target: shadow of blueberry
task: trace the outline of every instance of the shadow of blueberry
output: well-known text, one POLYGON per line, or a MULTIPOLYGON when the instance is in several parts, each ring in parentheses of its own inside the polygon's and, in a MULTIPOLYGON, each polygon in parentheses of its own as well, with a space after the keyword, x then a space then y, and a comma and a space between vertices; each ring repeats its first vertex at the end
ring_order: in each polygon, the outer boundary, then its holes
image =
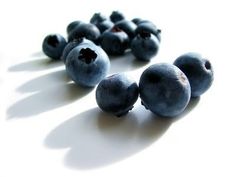
POLYGON ((45 70, 61 66, 65 65, 64 64, 61 60, 54 60, 47 57, 45 56, 43 56, 39 58, 34 58, 28 61, 27 61, 13 65, 8 68, 8 71, 12 72, 16 72, 29 71, 27 72, 38 71, 45 70))
POLYGON ((19 87, 17 89, 18 92, 24 93, 37 92, 42 90, 49 89, 49 88, 59 86, 63 84, 67 83, 71 80, 64 69, 62 70, 56 71, 45 74, 41 76, 35 78, 26 82, 19 87))
MULTIPOLYGON (((164 134, 171 124, 169 120, 154 119, 152 114, 146 112, 146 117, 144 118, 138 117, 139 111, 134 111, 123 117, 118 118, 100 111, 99 108, 93 108, 67 120, 51 131, 45 139, 44 143, 46 147, 54 149, 69 148, 64 160, 65 165, 71 168, 80 169, 92 169, 108 165, 124 159, 141 151, 153 143, 164 134)), ((141 105, 140 107, 136 109, 142 109, 141 105)))
POLYGON ((35 115, 40 114, 44 112, 58 108, 71 103, 81 98, 89 93, 94 89, 92 88, 83 88, 78 86, 73 83, 66 83, 62 84, 59 84, 40 91, 33 94, 25 98, 18 101, 9 107, 7 111, 7 119, 19 118, 23 118, 28 117, 35 115))
POLYGON ((199 102, 199 98, 195 99, 192 99, 186 109, 180 116, 170 119, 171 118, 158 117, 140 105, 136 105, 130 113, 122 117, 117 117, 103 112, 98 108, 94 108, 81 113, 73 117, 62 123, 50 132, 45 139, 44 143, 46 147, 54 149, 63 149, 65 148, 69 149, 65 156, 64 161, 65 166, 76 169, 84 169, 82 170, 97 168, 111 164, 129 157, 143 150, 155 142, 165 133, 172 123, 186 116, 199 102))

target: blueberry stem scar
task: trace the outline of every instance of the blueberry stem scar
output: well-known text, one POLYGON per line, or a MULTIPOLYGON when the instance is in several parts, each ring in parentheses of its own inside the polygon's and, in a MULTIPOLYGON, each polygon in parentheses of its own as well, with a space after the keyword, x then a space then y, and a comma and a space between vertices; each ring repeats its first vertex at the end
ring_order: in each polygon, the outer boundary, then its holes
POLYGON ((82 60, 83 61, 87 64, 92 63, 90 62, 94 62, 97 57, 97 55, 94 51, 89 48, 82 48, 84 49, 80 49, 82 50, 80 51, 78 59, 82 60))

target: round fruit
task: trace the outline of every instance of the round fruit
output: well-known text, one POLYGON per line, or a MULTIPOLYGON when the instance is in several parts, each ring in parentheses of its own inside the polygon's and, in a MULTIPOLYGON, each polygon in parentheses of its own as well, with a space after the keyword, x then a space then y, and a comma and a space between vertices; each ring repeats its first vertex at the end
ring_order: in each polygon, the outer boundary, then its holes
POLYGON ((71 41, 75 39, 79 40, 77 39, 84 37, 85 37, 85 38, 90 40, 94 42, 96 42, 99 36, 100 36, 100 32, 98 28, 93 24, 87 23, 82 23, 77 26, 69 33, 68 37, 68 41, 71 41))
POLYGON ((139 83, 140 97, 144 106, 148 109, 154 113, 159 116, 168 117, 173 117, 177 116, 183 112, 190 100, 191 90, 189 82, 185 75, 180 69, 175 66, 171 64, 162 63, 160 64, 156 64, 152 65, 145 70, 142 74, 139 83))
POLYGON ((129 38, 127 34, 125 32, 118 28, 112 27, 114 28, 105 31, 100 37, 100 44, 103 49, 110 55, 120 55, 124 54, 125 50, 128 48, 129 44, 129 38))
POLYGON ((65 39, 62 35, 58 34, 51 34, 47 36, 46 36, 43 41, 42 48, 43 52, 49 57, 56 60, 60 59, 60 58, 65 47, 67 43, 65 39))
POLYGON ((104 52, 102 48, 99 47, 92 43, 82 43, 70 51, 69 54, 66 59, 66 70, 68 74, 75 83, 82 86, 87 87, 93 87, 99 83, 106 75, 108 72, 110 66, 110 62, 108 57, 106 53, 104 52))
POLYGON ((158 52, 159 48, 159 42, 157 38, 152 34, 147 32, 143 32, 139 34, 132 40, 131 45, 131 50, 134 56, 138 59, 144 61, 148 61, 152 59, 158 52))
POLYGON ((96 90, 96 100, 98 105, 103 111, 111 113, 117 116, 121 116, 126 114, 127 113, 132 109, 135 102, 137 101, 139 93, 137 83, 123 74, 115 74, 113 75, 108 77, 101 81, 98 86, 96 90))

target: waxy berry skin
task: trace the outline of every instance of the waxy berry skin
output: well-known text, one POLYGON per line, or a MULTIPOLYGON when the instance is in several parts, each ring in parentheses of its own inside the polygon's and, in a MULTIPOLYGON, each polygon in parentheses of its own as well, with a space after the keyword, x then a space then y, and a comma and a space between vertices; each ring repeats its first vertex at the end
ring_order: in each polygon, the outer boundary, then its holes
POLYGON ((103 49, 98 46, 92 43, 83 43, 72 49, 69 53, 66 59, 66 63, 65 64, 67 73, 75 83, 81 86, 86 87, 93 87, 97 85, 107 74, 109 70, 110 66, 110 62, 108 57, 106 53, 103 50, 103 49))
POLYGON ((115 74, 113 75, 108 77, 102 80, 97 87, 96 92, 96 100, 98 105, 103 111, 111 113, 119 117, 126 114, 132 109, 135 102, 137 101, 139 93, 138 87, 137 83, 123 74, 115 74))
POLYGON ((175 65, 184 72, 186 76, 187 76, 191 86, 191 96, 194 97, 198 97, 202 95, 204 93, 210 88, 214 79, 214 75, 212 65, 208 59, 206 59, 201 55, 197 53, 187 53, 180 56, 174 61, 174 65, 175 65))
POLYGON ((184 110, 188 104, 190 99, 191 94, 191 90, 189 82, 187 78, 183 72, 177 67, 171 64, 163 63, 159 63, 161 64, 156 64, 152 65, 145 70, 142 74, 140 78, 139 85, 140 97, 144 106, 156 115, 164 117, 174 117, 180 115, 184 110))
POLYGON ((45 54, 49 57, 55 60, 59 60, 65 47, 67 44, 66 40, 65 39, 62 35, 58 34, 52 34, 48 35, 44 38, 42 46, 42 49, 44 53, 45 54))

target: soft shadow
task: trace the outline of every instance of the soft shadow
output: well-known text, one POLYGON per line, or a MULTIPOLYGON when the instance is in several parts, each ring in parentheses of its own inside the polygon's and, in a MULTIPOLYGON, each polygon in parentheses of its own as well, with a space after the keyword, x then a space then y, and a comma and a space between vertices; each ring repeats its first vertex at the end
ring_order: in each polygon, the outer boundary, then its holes
POLYGON ((67 74, 65 70, 61 70, 53 72, 52 72, 35 78, 25 83, 19 87, 18 86, 17 91, 24 93, 40 91, 42 90, 49 89, 49 88, 64 84, 65 83, 69 83, 67 82, 71 81, 71 80, 67 74))
POLYGON ((146 115, 145 118, 139 117, 139 110, 143 108, 140 105, 136 110, 123 117, 118 118, 106 113, 101 112, 99 108, 93 108, 67 120, 51 131, 45 139, 45 145, 50 148, 68 148, 68 151, 65 156, 64 162, 67 167, 78 169, 92 169, 108 165, 124 159, 133 155, 141 151, 153 143, 164 134, 171 124, 171 121, 152 117, 154 116, 147 111, 141 114, 146 115))
POLYGON ((185 109, 180 115, 173 118, 172 119, 173 122, 177 121, 182 118, 186 116, 188 114, 196 107, 200 100, 200 97, 195 97, 197 98, 191 98, 186 108, 185 109))
POLYGON ((8 71, 12 72, 29 71, 37 71, 44 70, 56 67, 62 66, 65 64, 60 60, 53 60, 45 56, 36 59, 36 58, 25 62, 19 63, 15 65, 9 67, 8 70, 8 71))
POLYGON ((111 56, 110 59, 111 64, 111 68, 109 72, 109 74, 111 74, 121 72, 131 71, 139 68, 144 66, 148 64, 148 62, 140 61, 135 58, 131 52, 132 51, 127 51, 124 55, 120 56, 111 56))
POLYGON ((117 117, 103 112, 98 108, 94 108, 81 113, 64 122, 51 131, 45 139, 44 144, 48 147, 54 149, 66 148, 68 151, 65 156, 64 162, 66 166, 70 167, 70 168, 86 170, 102 167, 120 161, 133 155, 143 150, 155 142, 165 133, 172 123, 184 117, 191 112, 199 102, 200 98, 192 98, 189 104, 185 110, 180 116, 173 118, 158 117, 140 105, 136 105, 134 109, 130 113, 123 117, 117 117))
POLYGON ((28 117, 42 113, 71 103, 86 95, 94 89, 92 88, 83 88, 78 86, 73 83, 69 83, 65 84, 61 84, 35 93, 23 99, 18 101, 9 107, 7 111, 7 117, 8 119, 17 118, 23 118, 28 117))

